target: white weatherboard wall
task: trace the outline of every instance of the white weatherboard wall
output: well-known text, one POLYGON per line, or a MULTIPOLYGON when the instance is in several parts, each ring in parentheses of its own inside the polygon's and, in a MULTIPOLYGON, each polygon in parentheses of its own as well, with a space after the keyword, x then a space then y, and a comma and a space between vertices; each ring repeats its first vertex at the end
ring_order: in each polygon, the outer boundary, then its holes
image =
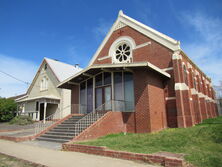
POLYGON ((61 93, 61 98, 62 96, 60 104, 61 105, 60 110, 63 110, 63 117, 64 117, 70 114, 71 112, 71 90, 69 90, 63 89, 61 93))
POLYGON ((39 120, 40 116, 40 104, 45 102, 46 100, 47 104, 47 108, 46 117, 58 111, 61 113, 60 116, 64 117, 70 114, 71 114, 71 91, 69 90, 57 88, 57 85, 64 80, 70 77, 78 72, 82 70, 81 68, 55 60, 47 58, 44 58, 35 77, 32 82, 32 83, 27 92, 27 97, 16 101, 21 104, 24 105, 24 110, 25 110, 24 114, 27 114, 32 113, 34 121, 35 120, 39 120), (36 103, 39 102, 38 116, 37 114, 36 116, 36 103), (41 83, 43 79, 46 80, 47 84, 41 84, 41 83), (47 85, 47 89, 41 87, 43 86, 40 85, 47 85))
POLYGON ((33 84, 32 90, 31 88, 29 95, 29 98, 32 98, 40 96, 51 96, 60 97, 60 90, 56 87, 59 82, 57 80, 55 76, 49 67, 45 70, 44 68, 44 64, 43 64, 42 68, 39 73, 36 80, 33 84), (46 90, 40 91, 40 83, 44 76, 48 78, 48 89, 46 90))

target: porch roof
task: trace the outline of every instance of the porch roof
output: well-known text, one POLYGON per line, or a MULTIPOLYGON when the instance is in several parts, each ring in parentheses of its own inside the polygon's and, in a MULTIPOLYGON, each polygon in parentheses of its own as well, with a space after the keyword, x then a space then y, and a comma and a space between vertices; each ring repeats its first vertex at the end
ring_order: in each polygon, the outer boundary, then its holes
POLYGON ((30 98, 29 97, 21 99, 16 100, 16 102, 22 102, 34 100, 41 99, 57 100, 60 100, 60 98, 56 96, 39 96, 30 98))
POLYGON ((169 78, 171 77, 170 74, 169 74, 156 66, 148 62, 139 62, 135 63, 128 63, 110 64, 97 64, 89 66, 83 70, 77 73, 76 74, 60 83, 57 87, 62 88, 71 89, 72 87, 72 85, 77 85, 81 82, 97 74, 102 71, 115 70, 132 70, 136 68, 146 68, 154 71, 165 77, 169 78))

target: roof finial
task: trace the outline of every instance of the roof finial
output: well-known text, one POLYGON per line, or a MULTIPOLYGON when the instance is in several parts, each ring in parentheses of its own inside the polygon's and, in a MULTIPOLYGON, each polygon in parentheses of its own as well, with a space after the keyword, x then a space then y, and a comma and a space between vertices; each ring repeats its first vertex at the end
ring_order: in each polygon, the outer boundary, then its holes
POLYGON ((119 15, 118 13, 119 16, 123 15, 123 11, 121 10, 119 10, 119 15))

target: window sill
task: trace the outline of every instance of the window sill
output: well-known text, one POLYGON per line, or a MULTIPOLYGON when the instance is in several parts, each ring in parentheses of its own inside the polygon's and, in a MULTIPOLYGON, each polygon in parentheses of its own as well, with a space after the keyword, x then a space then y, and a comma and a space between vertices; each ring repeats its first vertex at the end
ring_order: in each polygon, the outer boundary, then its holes
POLYGON ((40 92, 44 92, 49 90, 47 89, 43 89, 45 90, 40 90, 40 92))

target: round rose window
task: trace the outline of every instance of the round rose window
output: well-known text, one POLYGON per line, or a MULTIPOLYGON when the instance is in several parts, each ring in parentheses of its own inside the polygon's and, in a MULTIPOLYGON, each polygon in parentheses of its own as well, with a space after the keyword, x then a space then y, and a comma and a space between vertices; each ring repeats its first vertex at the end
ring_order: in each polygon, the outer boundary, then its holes
POLYGON ((121 43, 123 44, 118 45, 116 49, 115 55, 115 59, 119 62, 130 62, 131 52, 130 48, 131 49, 129 45, 125 43, 121 43))

